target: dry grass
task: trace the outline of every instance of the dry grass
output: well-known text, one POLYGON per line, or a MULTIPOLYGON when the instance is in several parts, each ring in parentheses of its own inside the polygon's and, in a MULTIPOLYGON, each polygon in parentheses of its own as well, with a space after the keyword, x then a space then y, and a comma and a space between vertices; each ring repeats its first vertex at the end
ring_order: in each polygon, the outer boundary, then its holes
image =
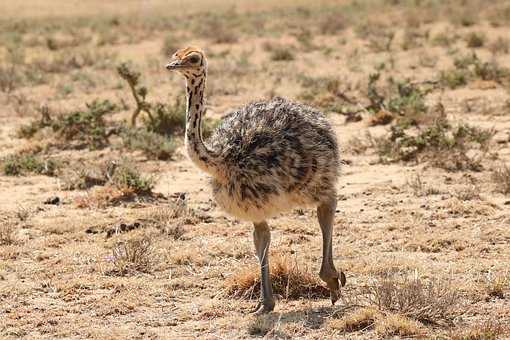
POLYGON ((460 329, 450 334, 450 338, 453 340, 490 340, 503 339, 510 336, 510 327, 503 322, 490 320, 482 323, 470 326, 468 329, 460 329))
POLYGON ((14 234, 16 229, 16 225, 12 222, 7 221, 3 221, 0 225, 0 245, 10 245, 14 243, 15 242, 15 238, 14 234))
POLYGON ((494 182, 496 185, 496 190, 505 194, 510 194, 510 167, 506 165, 504 165, 494 170, 492 174, 492 178, 494 182))
POLYGON ((396 314, 390 314, 378 319, 375 328, 375 332, 381 337, 392 337, 396 336, 405 338, 408 337, 423 337, 426 332, 424 326, 417 322, 403 316, 396 314))
POLYGON ((371 304, 375 306, 380 310, 384 310, 394 312, 421 322, 432 323, 441 323, 451 321, 455 314, 455 310, 456 306, 459 302, 459 296, 457 292, 445 282, 441 281, 435 281, 425 282, 419 279, 409 279, 399 280, 391 278, 381 279, 374 284, 366 287, 365 293, 371 304))
POLYGON ((113 268, 108 274, 121 275, 126 275, 138 272, 142 272, 147 273, 151 271, 154 261, 154 254, 151 237, 144 235, 142 236, 135 236, 124 241, 116 242, 112 250, 112 254, 109 260, 113 263, 113 268))
MULTIPOLYGON (((324 298, 329 296, 329 292, 319 279, 317 274, 311 272, 308 268, 301 266, 294 260, 284 255, 272 255, 270 258, 270 276, 272 281, 273 293, 281 296, 286 299, 313 298, 324 298)), ((226 288, 226 292, 230 297, 258 298, 260 290, 260 270, 258 266, 249 266, 246 268, 241 268, 228 277, 225 283, 226 288)))
POLYGON ((381 316, 380 312, 372 308, 361 308, 345 316, 340 319, 331 319, 329 323, 329 327, 342 332, 355 332, 368 330, 374 327, 374 325, 381 316))

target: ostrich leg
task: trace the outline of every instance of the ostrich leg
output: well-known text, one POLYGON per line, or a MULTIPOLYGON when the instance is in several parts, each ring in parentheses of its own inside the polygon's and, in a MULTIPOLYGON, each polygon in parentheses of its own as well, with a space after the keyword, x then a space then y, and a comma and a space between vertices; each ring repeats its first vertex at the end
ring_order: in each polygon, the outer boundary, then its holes
POLYGON ((270 239, 270 229, 265 221, 258 223, 254 223, 255 230, 253 234, 256 253, 259 260, 261 272, 261 295, 259 303, 253 312, 255 314, 262 314, 270 312, 274 309, 275 302, 273 296, 271 282, 269 274, 269 266, 268 262, 270 239))
POLYGON ((344 286, 346 280, 343 272, 338 273, 333 263, 332 250, 332 236, 334 216, 336 209, 336 200, 333 199, 329 201, 322 203, 317 209, 318 218, 322 233, 323 243, 323 255, 321 267, 319 275, 322 280, 326 283, 330 291, 331 300, 333 304, 338 300, 340 293, 339 279, 342 286, 344 286))

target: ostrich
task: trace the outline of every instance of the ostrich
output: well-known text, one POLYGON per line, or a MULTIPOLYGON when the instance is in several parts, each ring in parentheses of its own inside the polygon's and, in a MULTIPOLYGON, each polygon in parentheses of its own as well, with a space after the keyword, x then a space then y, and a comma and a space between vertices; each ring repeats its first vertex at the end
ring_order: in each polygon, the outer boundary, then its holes
POLYGON ((339 153, 335 134, 324 115, 313 108, 278 97, 268 101, 253 102, 226 115, 211 137, 207 145, 203 142, 201 128, 207 72, 207 61, 204 53, 199 48, 187 47, 174 53, 165 68, 181 73, 186 78, 187 104, 185 140, 185 148, 193 163, 212 178, 211 183, 214 199, 223 210, 236 218, 252 222, 254 226, 253 238, 261 272, 261 297, 253 313, 260 314, 271 312, 275 305, 269 273, 268 257, 270 240, 270 230, 266 220, 295 207, 316 206, 318 219, 322 233, 323 255, 319 276, 328 286, 332 303, 339 299, 340 283, 345 286, 345 275, 335 269, 332 254, 332 231, 336 206, 336 185, 339 168, 339 153))

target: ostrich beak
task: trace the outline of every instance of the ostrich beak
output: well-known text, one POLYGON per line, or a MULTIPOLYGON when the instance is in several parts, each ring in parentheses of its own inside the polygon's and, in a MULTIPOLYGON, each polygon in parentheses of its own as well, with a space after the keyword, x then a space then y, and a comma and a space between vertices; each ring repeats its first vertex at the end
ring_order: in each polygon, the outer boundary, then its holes
POLYGON ((167 70, 174 70, 179 68, 183 68, 184 66, 181 62, 181 60, 175 59, 176 60, 172 60, 165 66, 167 70))

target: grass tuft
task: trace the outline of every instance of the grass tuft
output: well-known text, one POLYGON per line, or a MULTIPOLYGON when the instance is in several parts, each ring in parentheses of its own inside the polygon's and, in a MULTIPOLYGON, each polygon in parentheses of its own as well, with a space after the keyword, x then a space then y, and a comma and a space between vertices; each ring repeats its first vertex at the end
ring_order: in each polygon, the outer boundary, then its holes
MULTIPOLYGON (((290 260, 287 256, 278 255, 270 257, 270 275, 274 294, 278 294, 282 296, 286 299, 296 299, 304 297, 309 298, 324 298, 329 296, 329 292, 316 277, 316 275, 305 268, 299 267, 297 263, 290 260)), ((259 296, 260 288, 260 270, 258 266, 251 266, 248 268, 241 269, 231 275, 226 281, 227 294, 232 297, 254 298, 259 296)))
POLYGON ((381 315, 381 313, 373 308, 368 307, 366 308, 361 308, 347 315, 340 319, 334 319, 330 320, 329 324, 330 328, 344 332, 355 332, 368 330, 374 327, 375 322, 381 315))
POLYGON ((506 195, 510 194, 510 167, 505 164, 500 167, 493 170, 492 175, 492 179, 493 181, 496 185, 496 190, 506 195))
POLYGON ((111 257, 114 267, 112 274, 121 275, 125 275, 137 272, 150 272, 153 264, 153 248, 151 239, 147 236, 135 237, 116 243, 112 251, 112 257, 111 257))

